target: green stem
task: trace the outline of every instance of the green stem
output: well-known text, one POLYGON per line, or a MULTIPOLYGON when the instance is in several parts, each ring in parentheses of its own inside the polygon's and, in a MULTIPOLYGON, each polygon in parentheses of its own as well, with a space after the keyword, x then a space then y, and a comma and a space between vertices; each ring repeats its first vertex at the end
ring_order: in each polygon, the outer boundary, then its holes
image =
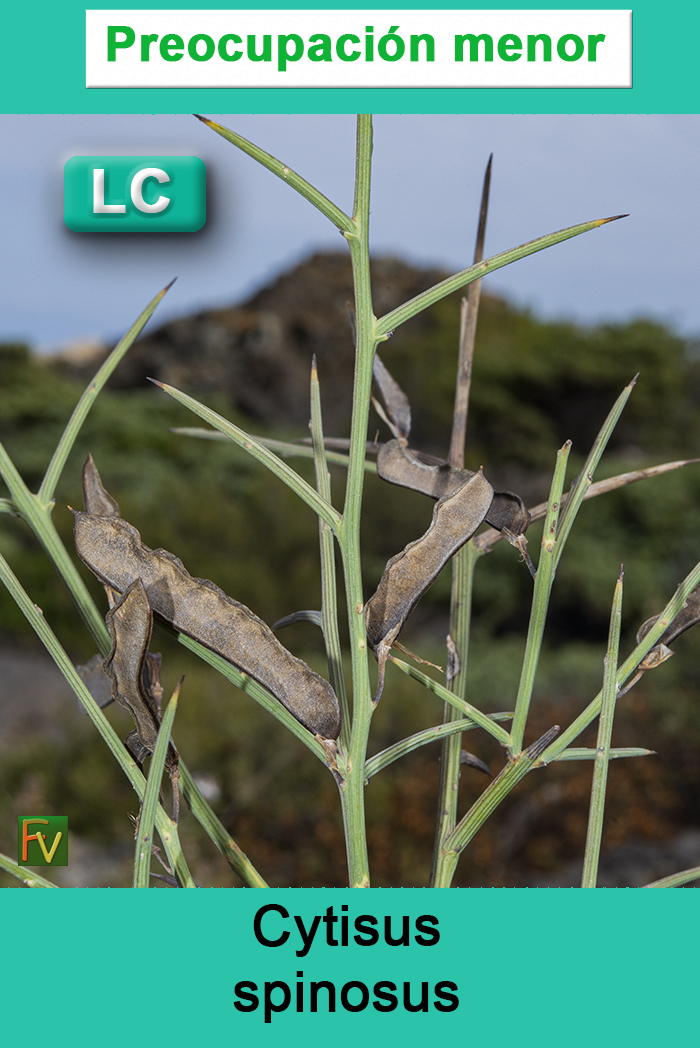
POLYGON ((369 672, 363 600, 360 549, 360 519, 374 352, 377 344, 376 327, 371 294, 369 252, 369 216, 372 140, 372 125, 370 116, 360 115, 357 122, 357 146, 353 233, 348 235, 353 271, 355 296, 356 340, 352 418, 348 472, 343 517, 339 538, 343 565, 350 637, 353 683, 353 714, 349 752, 342 755, 344 782, 340 789, 347 848, 350 887, 368 887, 370 883, 366 836, 364 796, 366 752, 373 708, 369 672))
POLYGON ((243 881, 246 886, 252 888, 267 888, 268 885, 246 855, 227 831, 199 790, 187 768, 181 761, 179 767, 182 793, 193 814, 233 870, 243 881))
POLYGON ((541 550, 535 582, 527 640, 512 729, 512 744, 511 753, 519 753, 521 749, 538 665, 550 596, 555 574, 556 542, 556 531, 569 452, 572 444, 568 441, 558 453, 550 493, 542 540, 541 550))
POLYGON ((302 499, 322 519, 327 522, 334 532, 338 531, 340 524, 340 515, 318 493, 315 489, 281 459, 256 439, 194 398, 164 383, 151 379, 153 383, 177 401, 224 434, 235 443, 264 465, 302 499))
POLYGON ((241 690, 252 697, 257 703, 279 721, 325 764, 328 758, 323 748, 312 734, 273 696, 262 685, 221 657, 191 638, 183 634, 177 634, 177 639, 181 644, 219 672, 241 690))
MULTIPOLYGON (((654 647, 665 630, 671 624, 682 609, 688 596, 700 583, 700 561, 677 588, 674 594, 653 626, 618 670, 616 676, 617 684, 621 687, 635 671, 648 652, 654 647)), ((602 690, 553 744, 548 747, 541 756, 540 764, 544 765, 559 758, 561 754, 592 722, 600 712, 602 699, 602 690)))
POLYGON ((563 506, 557 525, 557 551, 555 557, 555 569, 561 557, 565 543, 581 505, 586 498, 592 484, 593 476, 614 429, 636 383, 636 376, 625 388, 617 399, 598 433, 580 473, 573 483, 568 494, 563 500, 563 506))
MULTIPOLYGON (((289 458, 296 457, 313 459, 313 447, 309 445, 298 444, 257 435, 255 438, 258 443, 276 452, 282 458, 289 458)), ((170 433, 201 439, 223 442, 229 439, 221 432, 214 430, 195 427, 172 427, 170 433)), ((349 460, 347 455, 340 453, 326 450, 326 462, 347 467, 349 460)), ((376 463, 366 460, 363 466, 366 472, 377 473, 376 463)), ((10 502, 5 512, 12 512, 12 506, 10 502)), ((3 512, 3 500, 0 500, 0 512, 3 512)))
MULTIPOLYGON (((569 761, 596 760, 597 749, 583 747, 579 748, 571 747, 561 753, 557 759, 559 761, 569 761)), ((621 747, 617 748, 611 748, 609 752, 609 759, 612 760, 624 758, 655 755, 656 751, 651 750, 639 747, 621 747)))
POLYGON ((0 868, 4 870, 23 882, 27 887, 34 888, 58 888, 58 886, 32 871, 26 867, 22 867, 17 864, 6 855, 0 853, 0 868))
POLYGON ((286 165, 237 133, 201 116, 195 114, 200 121, 273 173, 307 200, 343 232, 352 232, 353 226, 352 220, 345 213, 313 186, 286 165))
POLYGON ((51 518, 51 506, 42 504, 37 496, 30 492, 3 446, 0 443, 0 472, 10 492, 15 509, 29 525, 55 566, 73 598, 81 616, 93 637, 101 653, 106 656, 110 652, 111 642, 107 629, 82 579, 64 547, 51 518))
POLYGON ((100 392, 118 364, 135 341, 160 302, 174 281, 156 295, 123 337, 101 366, 83 393, 57 445, 36 498, 42 507, 49 508, 52 502, 57 485, 69 454, 88 414, 100 392))
MULTIPOLYGON (((341 711, 340 745, 347 750, 350 736, 350 722, 349 707, 343 669, 342 654, 339 632, 334 537, 326 522, 319 518, 319 535, 322 597, 321 604, 321 622, 327 656, 330 682, 338 698, 341 711)), ((311 420, 312 448, 317 490, 326 503, 332 505, 331 485, 323 432, 320 391, 316 361, 314 357, 311 379, 311 420)))
MULTIPOLYGON (((449 662, 455 666, 448 684, 449 688, 462 702, 466 701, 467 677, 474 571, 479 554, 471 541, 454 557, 450 630, 454 651, 448 654, 449 662)), ((461 773, 461 734, 449 736, 443 743, 438 794, 438 808, 435 839, 430 880, 430 886, 434 886, 443 880, 443 866, 445 859, 445 842, 453 831, 457 822, 459 781, 461 773)), ((460 715, 453 705, 445 702, 444 721, 448 725, 458 719, 460 715)))
POLYGON ((536 763, 544 748, 559 728, 553 728, 529 748, 508 759, 508 763, 499 775, 480 796, 445 842, 444 849, 445 853, 441 866, 441 879, 436 881, 434 887, 450 887, 460 854, 485 822, 519 781, 520 782, 536 763))
MULTIPOLYGON (((368 780, 393 762, 420 747, 437 740, 458 733, 469 731, 479 727, 472 719, 457 719, 459 720, 446 722, 424 730, 399 741, 374 756, 367 761, 365 769, 365 776, 368 780)), ((494 721, 506 721, 512 719, 512 712, 502 712, 491 715, 494 721)))
POLYGON ((608 644, 604 662, 604 673, 601 711, 594 768, 582 881, 582 888, 596 888, 604 814, 613 722, 618 689, 616 678, 620 637, 623 584, 621 573, 615 588, 610 623, 608 644))
POLYGON ((382 317, 377 323, 377 333, 380 338, 388 335, 400 325, 443 298, 494 271, 532 254, 625 216, 614 217, 583 223, 549 234, 498 254, 484 261, 474 265, 444 280, 382 317))
POLYGON ((402 672, 416 680, 458 711, 459 716, 467 717, 473 721, 496 739, 502 745, 507 747, 510 743, 510 734, 496 723, 492 718, 433 679, 416 667, 390 655, 389 660, 402 672))
POLYGON ((141 809, 136 839, 133 884, 133 888, 149 888, 154 824, 163 774, 182 681, 180 681, 165 711, 152 756, 141 809))
POLYGON ((679 887, 694 880, 700 879, 700 867, 690 868, 673 875, 658 880, 643 886, 645 888, 672 888, 679 887))

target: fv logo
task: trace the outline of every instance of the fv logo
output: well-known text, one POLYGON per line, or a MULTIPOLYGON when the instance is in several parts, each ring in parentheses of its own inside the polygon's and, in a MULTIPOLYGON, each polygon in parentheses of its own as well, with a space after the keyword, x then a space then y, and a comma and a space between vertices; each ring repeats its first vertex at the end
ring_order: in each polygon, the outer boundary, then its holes
POLYGON ((191 156, 104 156, 94 157, 78 156, 70 159, 64 166, 64 220, 69 229, 78 232, 193 232, 201 229, 206 220, 206 166, 200 158, 191 156))
POLYGON ((18 866, 68 866, 68 820, 66 816, 18 817, 18 866))

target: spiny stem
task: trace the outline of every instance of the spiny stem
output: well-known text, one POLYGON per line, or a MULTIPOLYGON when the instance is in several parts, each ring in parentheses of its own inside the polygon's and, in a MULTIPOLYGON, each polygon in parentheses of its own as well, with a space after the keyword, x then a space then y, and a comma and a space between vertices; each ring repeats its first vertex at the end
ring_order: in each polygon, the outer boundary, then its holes
MULTIPOLYGON (((467 668, 469 649, 474 571, 479 554, 471 540, 453 559, 450 620, 448 662, 451 669, 447 683, 449 690, 465 701, 467 692, 467 668)), ((450 464, 460 469, 464 467, 466 432, 474 350, 482 281, 478 279, 469 285, 468 296, 461 301, 459 348, 454 412, 449 457, 450 464)), ((443 878, 444 842, 456 826, 458 811, 458 790, 461 771, 461 734, 454 734, 444 740, 441 757, 437 820, 430 881, 431 886, 443 878)), ((483 259, 492 163, 491 154, 485 171, 474 255, 475 266, 483 259)), ((450 724, 459 718, 459 712, 446 701, 444 709, 444 724, 450 724)))
MULTIPOLYGON (((339 634, 334 537, 327 524, 319 518, 319 532, 322 594, 321 609, 321 622, 328 663, 330 681, 338 698, 341 712, 340 744, 347 750, 350 733, 350 715, 342 661, 342 652, 339 634)), ((316 359, 314 355, 311 376, 311 422, 312 446, 317 490, 326 503, 332 505, 330 477, 324 440, 319 382, 316 359)))
POLYGON ((512 753, 519 753, 522 748, 524 733, 538 665, 550 596, 554 579, 557 548, 556 531, 568 458, 572 442, 566 442, 559 452, 553 477, 544 528, 540 556, 534 588, 527 640, 512 729, 512 753))
POLYGON ((608 643, 604 663, 604 673, 601 710, 596 750, 582 881, 582 888, 595 888, 597 884, 598 869, 601 843, 613 722, 618 689, 616 680, 620 638, 623 586, 621 570, 615 589, 611 614, 608 643))
MULTIPOLYGON (((470 541, 454 558, 450 628, 450 639, 454 649, 448 653, 448 666, 452 665, 453 673, 446 686, 459 698, 466 702, 469 646, 474 570, 479 555, 470 541)), ((442 744, 436 829, 430 880, 430 887, 437 886, 444 879, 445 842, 453 831, 457 821, 458 805, 458 790, 461 771, 461 734, 449 736, 442 744)), ((448 724, 458 719, 461 713, 446 701, 444 711, 444 723, 448 724)))
POLYGON ((486 789, 459 823, 444 845, 445 854, 441 867, 442 878, 436 882, 435 887, 449 887, 453 877, 460 854, 485 822, 510 792, 535 765, 543 750, 559 731, 559 726, 554 726, 527 749, 508 759, 508 763, 499 775, 486 789))
MULTIPOLYGON (((700 561, 678 587, 656 622, 617 671, 616 679, 619 686, 623 685, 634 672, 647 653, 654 647, 663 633, 681 611, 688 596, 700 583, 700 561)), ((600 711, 602 699, 601 691, 574 721, 542 755, 540 763, 544 765, 557 758, 592 722, 600 711)))
POLYGON ((363 600, 360 549, 360 518, 374 352, 378 341, 371 294, 369 252, 369 212, 372 144, 372 124, 370 116, 359 116, 357 123, 357 157, 353 221, 354 233, 348 235, 353 270, 355 294, 355 313, 357 325, 352 420, 345 502, 339 537, 344 573, 351 651, 353 682, 353 710, 349 754, 341 756, 345 781, 340 789, 351 887, 368 887, 370 882, 366 839, 364 793, 365 786, 364 771, 372 709, 363 600))

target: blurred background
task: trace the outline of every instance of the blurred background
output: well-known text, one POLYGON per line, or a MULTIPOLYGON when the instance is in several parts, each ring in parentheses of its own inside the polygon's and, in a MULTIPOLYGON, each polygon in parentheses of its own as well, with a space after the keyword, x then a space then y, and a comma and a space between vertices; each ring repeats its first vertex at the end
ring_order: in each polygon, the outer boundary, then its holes
MULTIPOLYGON (((0 182, 5 243, 0 330, 0 438, 31 488, 36 488, 71 409, 105 353, 157 290, 177 274, 179 279, 93 409, 59 487, 54 520, 71 548, 70 505, 79 506, 81 465, 90 450, 107 486, 147 544, 180 555, 191 574, 211 579, 267 621, 319 603, 316 520, 283 486, 232 446, 174 436, 169 428, 198 421, 146 382, 149 375, 185 389, 255 433, 295 438, 307 434, 309 361, 318 356, 326 434, 348 435, 353 352, 345 304, 351 296, 350 267, 339 234, 294 193, 191 117, 6 117, 0 182), (62 226, 62 165, 70 155, 199 154, 209 167, 208 225, 198 235, 75 235, 62 226)), ((471 260, 481 180, 489 152, 496 153, 486 254, 585 219, 630 212, 630 217, 504 269, 486 282, 479 325, 468 433, 467 466, 484 466, 494 485, 519 492, 530 506, 545 499, 557 447, 572 438, 572 478, 612 403, 635 373, 641 375, 596 478, 700 454, 700 307, 698 300, 697 117, 381 117, 375 122, 374 303, 380 315, 471 260)), ((335 784, 325 770, 260 709, 158 630, 151 648, 163 652, 166 693, 187 672, 174 734, 182 753, 218 814, 272 885, 343 885, 344 851, 335 784)), ((557 575, 529 742, 555 723, 566 725, 600 688, 610 602, 620 563, 625 562, 624 654, 642 620, 659 611, 698 558, 700 463, 585 503, 557 575)), ((8 596, 0 594, 0 849, 13 855, 15 815, 33 811, 69 815, 72 854, 62 884, 128 885, 137 799, 8 596)), ((631 886, 700 862, 700 638, 691 631, 676 643, 677 656, 646 677, 619 705, 613 744, 648 746, 658 755, 612 764, 600 884, 631 886)), ((459 866, 461 885, 573 885, 580 876, 592 768, 588 762, 562 764, 528 776, 474 841, 459 866)), ((430 745, 391 766, 368 786, 371 857, 376 885, 419 885, 429 874, 440 749, 430 745)), ((470 699, 489 711, 512 709, 527 626, 531 580, 516 551, 502 543, 477 568, 470 699)), ((448 448, 457 350, 459 295, 404 325, 383 349, 383 359, 410 396, 414 417, 412 446, 443 456, 448 448)), ((217 118, 285 160, 343 207, 351 207, 354 131, 351 117, 230 116, 217 118)), ((95 653, 67 595, 25 525, 5 514, 0 520, 0 548, 77 663, 95 653)), ((433 502, 369 477, 366 492, 363 568, 369 597, 387 560, 428 527, 433 502)), ((371 751, 442 719, 441 702, 392 670, 376 719, 371 751)), ((413 615, 401 640, 425 657, 443 665, 450 579, 445 571, 413 615)), ((198 884, 231 885, 232 874, 186 812, 182 831, 198 884)), ((287 628, 282 641, 324 673, 324 654, 313 626, 287 628)), ((503 761, 498 745, 474 732, 464 743, 497 773, 503 761)), ((483 773, 465 767, 461 787, 464 810, 485 786, 483 773)), ((122 736, 131 728, 125 710, 107 710, 122 736)), ((333 468, 334 495, 342 499, 343 472, 333 468)), ((369 435, 389 436, 374 414, 369 435)), ((536 551, 542 525, 527 533, 536 551)), ((100 607, 105 594, 88 578, 100 607)))

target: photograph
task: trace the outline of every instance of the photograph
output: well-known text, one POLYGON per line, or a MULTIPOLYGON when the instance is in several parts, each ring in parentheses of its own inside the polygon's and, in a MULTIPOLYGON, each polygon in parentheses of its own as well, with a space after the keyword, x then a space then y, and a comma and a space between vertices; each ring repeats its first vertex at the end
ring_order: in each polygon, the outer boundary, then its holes
POLYGON ((699 116, 584 114, 114 114, 1 114, 0 213, 5 238, 0 299, 0 885, 5 887, 578 888, 696 887, 700 882, 700 621, 700 307, 699 116))

